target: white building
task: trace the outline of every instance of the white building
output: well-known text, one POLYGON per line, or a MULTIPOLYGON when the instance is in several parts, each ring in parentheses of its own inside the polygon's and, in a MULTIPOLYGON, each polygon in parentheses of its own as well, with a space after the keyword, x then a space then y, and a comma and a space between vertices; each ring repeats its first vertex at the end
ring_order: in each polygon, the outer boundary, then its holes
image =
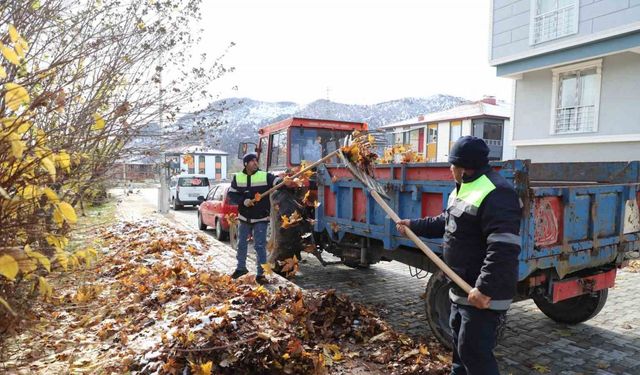
POLYGON ((390 140, 394 144, 411 145, 412 150, 423 154, 428 162, 447 162, 449 151, 456 140, 462 136, 471 135, 484 139, 490 149, 490 160, 507 160, 513 158, 513 149, 510 143, 511 136, 510 115, 511 110, 510 106, 497 102, 494 97, 486 97, 482 100, 465 104, 444 111, 431 113, 407 120, 381 126, 380 130, 393 134, 390 140))
POLYGON ((214 149, 206 149, 196 146, 190 146, 182 148, 171 150, 165 153, 165 159, 169 166, 170 174, 173 175, 184 173, 193 174, 203 174, 213 181, 222 181, 227 179, 228 152, 214 149))
POLYGON ((496 67, 497 76, 513 79, 514 92, 513 141, 518 159, 530 159, 535 162, 624 161, 640 159, 640 0, 492 0, 490 44, 490 64, 496 67))

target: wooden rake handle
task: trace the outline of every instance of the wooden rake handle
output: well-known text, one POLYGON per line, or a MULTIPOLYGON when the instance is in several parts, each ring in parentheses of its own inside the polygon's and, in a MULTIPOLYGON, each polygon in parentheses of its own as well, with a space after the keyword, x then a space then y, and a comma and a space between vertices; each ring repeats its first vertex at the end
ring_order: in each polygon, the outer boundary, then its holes
MULTIPOLYGON (((328 154, 319 160, 308 166, 302 169, 298 172, 291 176, 290 178, 293 179, 297 177, 303 173, 311 169, 328 160, 333 157, 337 156, 340 151, 340 147, 338 149, 328 154)), ((285 184, 285 181, 282 181, 266 191, 259 195, 261 199, 267 196, 285 184)), ((255 199, 251 199, 252 203, 255 203, 255 199)))
MULTIPOLYGON (((422 241, 418 237, 409 227, 405 227, 405 232, 408 238, 412 240, 428 257, 440 269, 453 281, 468 294, 471 291, 472 287, 458 275, 451 268, 445 264, 443 260, 439 257, 422 241)), ((387 213, 396 224, 401 220, 397 214, 393 211, 379 194, 375 190, 371 190, 370 193, 383 210, 387 213)))

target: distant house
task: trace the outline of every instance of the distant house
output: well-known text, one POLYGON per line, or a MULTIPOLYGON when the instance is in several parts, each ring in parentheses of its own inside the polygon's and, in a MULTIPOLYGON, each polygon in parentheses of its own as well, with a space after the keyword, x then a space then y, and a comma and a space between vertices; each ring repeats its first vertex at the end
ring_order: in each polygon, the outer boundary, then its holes
POLYGON ((640 0, 493 0, 491 13, 490 64, 496 67, 498 76, 513 79, 514 94, 513 139, 517 158, 524 158, 539 162, 564 161, 620 161, 640 159, 640 0))
POLYGON ((156 167, 159 161, 154 158, 149 156, 127 156, 129 157, 117 160, 112 167, 105 172, 105 176, 109 179, 116 181, 143 182, 157 179, 157 171, 156 167))
POLYGON ((381 126, 379 129, 391 134, 389 138, 392 144, 410 145, 412 149, 425 155, 428 162, 447 162, 449 151, 456 140, 462 136, 471 135, 484 139, 490 148, 490 160, 505 160, 513 157, 512 148, 509 143, 510 135, 510 106, 498 103, 494 97, 486 97, 482 100, 465 104, 444 111, 432 113, 407 120, 381 126))
POLYGON ((169 167, 170 175, 175 175, 184 173, 191 174, 204 174, 208 176, 210 180, 221 181, 227 179, 227 165, 228 154, 224 151, 213 149, 205 149, 201 147, 193 146, 171 150, 165 153, 165 160, 169 167))

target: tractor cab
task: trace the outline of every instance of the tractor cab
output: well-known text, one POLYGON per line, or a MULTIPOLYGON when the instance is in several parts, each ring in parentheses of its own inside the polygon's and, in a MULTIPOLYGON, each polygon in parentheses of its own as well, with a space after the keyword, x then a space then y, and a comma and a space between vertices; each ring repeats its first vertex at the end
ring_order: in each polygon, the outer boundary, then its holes
POLYGON ((307 164, 311 164, 344 145, 345 141, 354 130, 364 131, 368 128, 366 123, 300 118, 294 117, 267 126, 259 130, 259 138, 258 143, 240 143, 238 150, 238 159, 248 152, 257 152, 259 161, 260 169, 274 173, 278 173, 299 166, 303 161, 307 164))

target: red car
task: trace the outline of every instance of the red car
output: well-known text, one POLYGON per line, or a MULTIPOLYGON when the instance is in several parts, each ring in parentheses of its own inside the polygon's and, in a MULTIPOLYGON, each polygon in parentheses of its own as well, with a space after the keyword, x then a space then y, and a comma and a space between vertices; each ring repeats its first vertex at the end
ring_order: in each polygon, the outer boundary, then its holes
POLYGON ((215 237, 219 240, 226 240, 229 236, 229 225, 225 217, 228 214, 237 214, 238 210, 237 205, 231 203, 227 194, 230 187, 230 183, 222 183, 213 186, 209 191, 204 201, 198 206, 198 226, 200 230, 204 230, 208 227, 215 227, 215 237))

